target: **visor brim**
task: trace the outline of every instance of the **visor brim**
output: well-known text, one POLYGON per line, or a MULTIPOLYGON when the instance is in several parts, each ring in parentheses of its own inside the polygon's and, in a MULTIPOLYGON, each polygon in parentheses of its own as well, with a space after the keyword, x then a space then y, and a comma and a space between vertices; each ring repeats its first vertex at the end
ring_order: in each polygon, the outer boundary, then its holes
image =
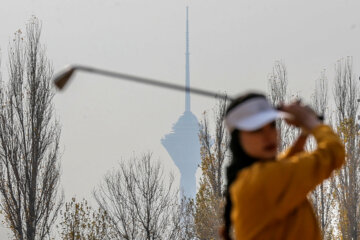
POLYGON ((244 119, 240 121, 235 124, 235 127, 240 130, 251 131, 253 131, 261 128, 267 124, 280 118, 291 118, 291 115, 287 113, 279 111, 272 109, 267 110, 269 111, 261 112, 250 117, 244 119))

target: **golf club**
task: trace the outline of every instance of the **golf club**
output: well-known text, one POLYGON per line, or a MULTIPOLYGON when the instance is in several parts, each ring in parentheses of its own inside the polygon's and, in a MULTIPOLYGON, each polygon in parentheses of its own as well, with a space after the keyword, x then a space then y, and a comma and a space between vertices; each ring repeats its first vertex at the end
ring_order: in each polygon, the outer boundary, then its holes
MULTIPOLYGON (((209 97, 225 99, 232 101, 234 99, 225 94, 221 94, 201 89, 194 88, 190 88, 185 86, 164 82, 158 80, 141 77, 122 73, 105 70, 88 66, 80 65, 69 65, 54 75, 53 80, 54 83, 59 90, 62 90, 67 83, 71 78, 75 71, 81 71, 93 73, 97 74, 116 78, 130 81, 144 84, 156 86, 169 89, 188 92, 209 97)), ((318 118, 323 121, 324 117, 318 114, 318 118)))
POLYGON ((233 100, 233 99, 225 94, 221 94, 201 89, 187 87, 175 84, 163 82, 158 80, 141 77, 138 76, 121 73, 105 70, 87 66, 79 65, 69 65, 61 71, 54 75, 53 80, 54 84, 56 85, 58 89, 62 90, 67 83, 71 78, 75 71, 81 71, 93 73, 121 79, 139 83, 151 85, 175 90, 188 92, 209 97, 220 98, 224 99, 233 100))

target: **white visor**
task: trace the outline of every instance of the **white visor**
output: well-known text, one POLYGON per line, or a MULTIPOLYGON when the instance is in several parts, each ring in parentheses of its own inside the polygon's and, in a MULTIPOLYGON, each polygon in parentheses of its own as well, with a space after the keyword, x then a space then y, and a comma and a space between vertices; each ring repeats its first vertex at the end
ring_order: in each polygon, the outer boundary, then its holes
POLYGON ((225 123, 230 133, 235 129, 243 130, 248 131, 252 131, 260 128, 273 121, 278 118, 289 118, 289 114, 284 112, 278 111, 272 107, 266 99, 258 97, 259 98, 250 99, 231 110, 227 115, 225 119, 225 123))

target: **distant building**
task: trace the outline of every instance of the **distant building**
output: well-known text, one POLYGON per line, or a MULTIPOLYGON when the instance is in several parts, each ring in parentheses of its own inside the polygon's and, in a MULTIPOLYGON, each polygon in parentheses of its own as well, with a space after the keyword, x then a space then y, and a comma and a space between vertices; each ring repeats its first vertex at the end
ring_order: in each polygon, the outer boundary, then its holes
MULTIPOLYGON (((172 131, 161 139, 161 142, 179 169, 181 174, 181 188, 186 196, 195 198, 196 194, 196 180, 195 175, 198 165, 200 162, 200 146, 198 137, 199 125, 197 118, 191 111, 190 93, 186 91, 185 100, 185 110, 178 120, 173 126, 172 131)), ((189 37, 188 14, 188 6, 186 12, 186 74, 185 78, 187 87, 190 87, 189 50, 189 37)))

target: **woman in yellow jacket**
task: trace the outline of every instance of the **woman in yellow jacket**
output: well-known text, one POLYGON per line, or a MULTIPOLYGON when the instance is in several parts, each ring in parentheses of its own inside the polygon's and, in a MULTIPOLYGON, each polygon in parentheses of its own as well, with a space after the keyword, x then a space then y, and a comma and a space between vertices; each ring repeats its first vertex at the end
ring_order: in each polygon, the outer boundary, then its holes
POLYGON ((230 104, 225 117, 225 123, 231 135, 230 148, 232 152, 233 158, 227 170, 227 187, 226 196, 227 202, 225 208, 225 226, 222 234, 224 239, 230 240, 233 228, 237 240, 276 240, 281 239, 292 240, 297 239, 316 240, 322 238, 316 218, 307 197, 308 193, 324 180, 329 177, 333 170, 341 167, 344 162, 345 156, 344 148, 338 137, 329 126, 323 125, 316 115, 310 108, 303 106, 298 102, 280 107, 281 111, 272 108, 264 96, 260 94, 250 93, 239 98, 230 104), (277 157, 278 139, 278 134, 275 124, 275 119, 283 116, 288 124, 301 128, 303 132, 293 145, 284 153, 277 157), (317 149, 312 152, 307 152, 303 150, 307 135, 312 133, 317 143, 317 149))

